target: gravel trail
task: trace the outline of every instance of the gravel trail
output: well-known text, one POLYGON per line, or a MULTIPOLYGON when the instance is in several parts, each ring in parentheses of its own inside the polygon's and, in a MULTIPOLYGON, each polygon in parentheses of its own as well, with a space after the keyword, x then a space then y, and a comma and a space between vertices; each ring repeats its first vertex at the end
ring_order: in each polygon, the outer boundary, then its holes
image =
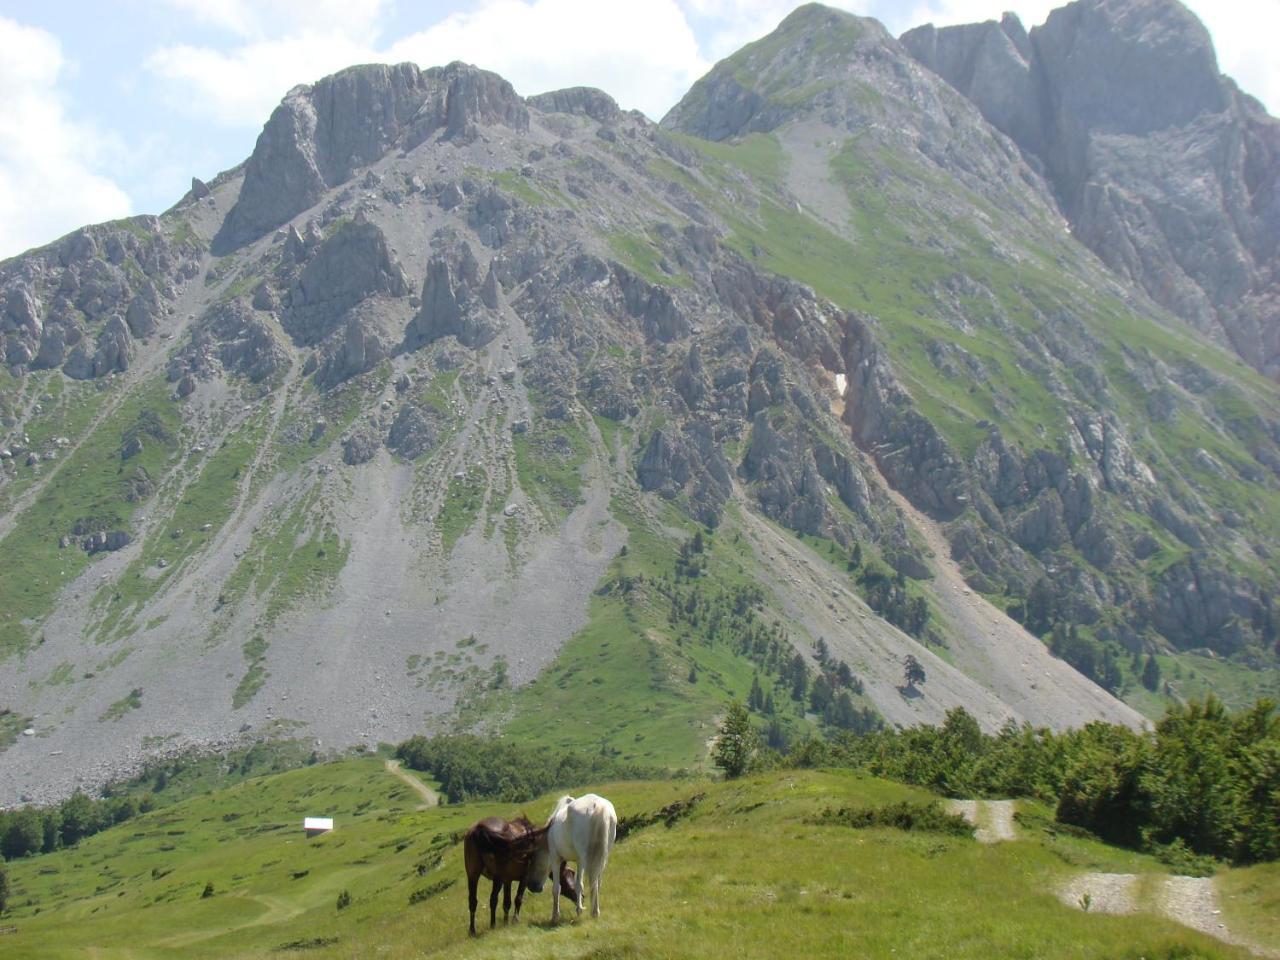
POLYGON ((1222 916, 1212 878, 1174 876, 1164 877, 1150 898, 1153 902, 1143 902, 1139 895, 1139 876, 1130 874, 1088 873, 1073 878, 1058 891, 1059 900, 1068 906, 1094 913, 1129 914, 1145 910, 1156 911, 1169 919, 1227 943, 1242 947, 1261 957, 1280 958, 1280 952, 1252 942, 1228 929, 1222 916))
POLYGON ((403 770, 399 760, 389 759, 385 761, 385 769, 411 787, 424 801, 423 807, 439 806, 440 800, 439 795, 414 775, 403 770))
POLYGON ((1015 808, 1014 801, 1008 800, 987 801, 983 800, 951 800, 946 802, 946 808, 949 812, 961 815, 976 827, 975 838, 982 843, 991 843, 1012 841, 1017 839, 1013 818, 1015 808))
POLYGON ((1065 905, 1091 913, 1114 914, 1127 914, 1136 912, 1138 908, 1138 876, 1133 874, 1088 873, 1074 878, 1059 891, 1059 898, 1065 905))

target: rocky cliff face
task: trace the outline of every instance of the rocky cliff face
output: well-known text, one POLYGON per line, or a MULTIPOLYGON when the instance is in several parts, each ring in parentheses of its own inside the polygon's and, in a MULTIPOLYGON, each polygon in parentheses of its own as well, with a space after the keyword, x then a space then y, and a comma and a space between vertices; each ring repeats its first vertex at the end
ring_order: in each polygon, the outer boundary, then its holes
POLYGON ((991 123, 1014 140, 1050 181, 1076 236, 1121 275, 1132 280, 1159 303, 1234 348, 1252 367, 1280 379, 1280 289, 1277 285, 1280 227, 1280 124, 1219 72, 1210 38, 1198 20, 1176 0, 1080 0, 1053 12, 1044 25, 1027 32, 1012 14, 1000 22, 938 29, 927 25, 904 34, 901 41, 913 56, 971 99, 991 123))

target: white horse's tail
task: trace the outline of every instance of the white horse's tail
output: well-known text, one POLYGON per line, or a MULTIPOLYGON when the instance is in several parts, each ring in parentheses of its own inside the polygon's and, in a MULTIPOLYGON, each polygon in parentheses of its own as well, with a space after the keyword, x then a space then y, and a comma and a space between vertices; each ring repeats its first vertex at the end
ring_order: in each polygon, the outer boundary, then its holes
POLYGON ((606 865, 611 848, 616 838, 616 818, 610 806, 601 812, 607 815, 593 818, 591 835, 589 841, 587 855, 588 862, 587 871, 593 880, 600 877, 606 865))

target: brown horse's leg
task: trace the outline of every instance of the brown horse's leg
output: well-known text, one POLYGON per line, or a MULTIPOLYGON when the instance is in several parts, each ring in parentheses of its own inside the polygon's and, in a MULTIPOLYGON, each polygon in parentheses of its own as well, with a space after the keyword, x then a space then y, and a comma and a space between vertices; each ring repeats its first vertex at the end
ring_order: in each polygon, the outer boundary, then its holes
POLYGON ((501 881, 495 878, 493 884, 490 899, 491 930, 496 926, 496 911, 501 881))
POLYGON ((469 930, 472 937, 477 935, 475 925, 475 915, 478 902, 477 891, 479 876, 478 874, 473 875, 468 871, 468 887, 470 922, 469 930))
POLYGON ((503 899, 504 925, 509 924, 509 916, 511 905, 511 879, 506 879, 503 884, 503 899))
POLYGON ((519 922, 525 889, 525 880, 522 878, 519 882, 515 902, 514 922, 519 922))

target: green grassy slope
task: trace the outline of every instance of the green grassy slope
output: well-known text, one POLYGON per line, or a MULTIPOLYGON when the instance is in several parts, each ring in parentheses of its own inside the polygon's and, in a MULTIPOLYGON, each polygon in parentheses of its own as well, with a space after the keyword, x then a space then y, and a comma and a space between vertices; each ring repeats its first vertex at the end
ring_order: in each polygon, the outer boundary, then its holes
MULTIPOLYGON (((922 791, 875 779, 831 772, 777 772, 730 783, 689 781, 569 785, 576 793, 592 788, 610 797, 624 818, 702 793, 706 797, 673 826, 654 825, 631 835, 615 848, 603 885, 603 916, 550 927, 547 895, 527 897, 523 924, 469 940, 461 851, 450 836, 484 814, 513 815, 518 807, 490 802, 420 810, 414 792, 371 757, 305 768, 184 801, 86 840, 77 848, 9 865, 13 890, 2 952, 7 959, 75 957, 130 958, 289 956, 303 948, 313 957, 706 957, 732 948, 734 956, 982 957, 1243 957, 1248 955, 1152 915, 1121 917, 1087 914, 1061 905, 1051 891, 1084 869, 1161 874, 1155 861, 1093 843, 1025 830, 1021 841, 984 847, 971 839, 885 829, 855 830, 809 823, 825 807, 929 800, 922 791), (299 827, 306 814, 334 815, 335 833, 306 841, 299 827), (352 902, 340 911, 336 902, 344 889, 352 902)), ((1233 887, 1237 913, 1265 909, 1267 886, 1242 870, 1243 883, 1233 887)), ((523 806, 535 818, 545 815, 553 798, 546 796, 523 806)))
MULTIPOLYGON (((646 514, 647 499, 631 493, 614 497, 614 514, 628 526, 628 551, 615 559, 590 602, 588 625, 569 640, 549 667, 532 682, 513 691, 501 689, 470 701, 457 718, 459 731, 498 724, 524 741, 579 752, 604 751, 621 760, 671 768, 704 766, 708 743, 729 700, 747 701, 753 677, 775 698, 777 718, 788 741, 816 732, 818 726, 790 696, 790 688, 769 660, 743 651, 738 644, 741 629, 768 630, 783 618, 766 590, 748 612, 752 628, 730 615, 736 597, 761 582, 757 562, 739 535, 732 511, 714 535, 692 523, 673 506, 664 506, 660 517, 646 514), (694 576, 675 576, 681 543, 702 529, 704 545, 694 576), (700 605, 693 619, 672 616, 672 595, 680 596, 683 606, 696 596, 700 605)), ((762 728, 770 719, 756 710, 755 720, 762 728)))

